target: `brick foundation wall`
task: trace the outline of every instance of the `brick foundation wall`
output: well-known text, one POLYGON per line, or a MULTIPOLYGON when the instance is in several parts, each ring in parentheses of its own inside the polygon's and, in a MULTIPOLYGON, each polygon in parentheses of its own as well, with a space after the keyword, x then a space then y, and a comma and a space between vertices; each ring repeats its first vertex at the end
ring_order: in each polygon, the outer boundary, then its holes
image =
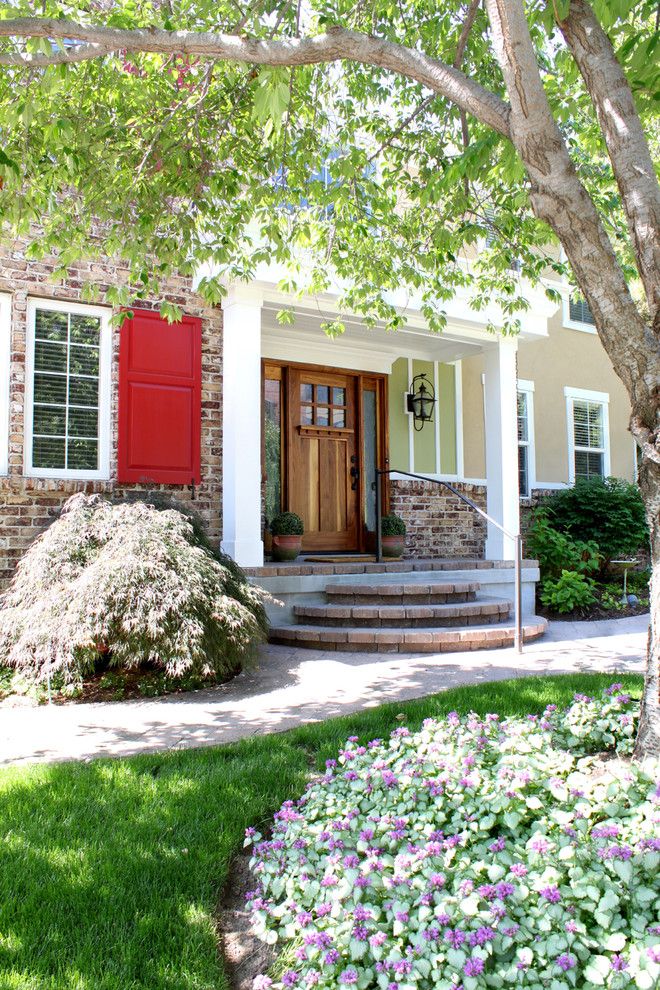
MULTIPOLYGON (((405 557, 454 558, 483 558, 485 553, 486 527, 485 521, 470 507, 461 501, 447 489, 431 482, 392 480, 390 484, 390 510, 403 518, 407 527, 405 557)), ((483 486, 455 483, 454 487, 485 511, 486 507, 486 490, 483 486)))
MULTIPOLYGON (((162 298, 180 306, 185 314, 202 318, 202 373, 201 484, 196 488, 194 502, 189 487, 169 485, 119 485, 116 481, 116 464, 118 390, 119 328, 113 328, 110 481, 51 480, 23 477, 24 400, 25 396, 25 359, 28 297, 84 302, 81 291, 84 282, 93 282, 101 293, 97 304, 103 305, 109 287, 128 284, 128 273, 121 264, 82 261, 71 270, 68 280, 53 280, 55 258, 35 262, 26 260, 27 241, 16 241, 0 249, 0 292, 11 295, 10 419, 9 426, 9 474, 0 478, 0 589, 5 587, 19 559, 32 541, 52 522, 69 496, 79 491, 104 493, 119 499, 137 492, 160 493, 190 505, 202 519, 212 540, 219 543, 221 531, 222 448, 222 310, 206 305, 193 291, 190 278, 172 277, 162 286, 162 298)), ((134 303, 141 309, 158 309, 161 299, 134 303)))

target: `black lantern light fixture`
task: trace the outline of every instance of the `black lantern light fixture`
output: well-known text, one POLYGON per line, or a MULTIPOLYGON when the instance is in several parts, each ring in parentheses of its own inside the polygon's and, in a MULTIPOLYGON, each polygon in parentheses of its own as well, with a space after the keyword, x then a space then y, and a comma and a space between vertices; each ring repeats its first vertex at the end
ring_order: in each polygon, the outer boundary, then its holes
POLYGON ((436 398, 434 388, 426 375, 422 373, 413 378, 406 397, 406 410, 413 415, 413 426, 416 431, 420 431, 426 422, 432 422, 436 398))

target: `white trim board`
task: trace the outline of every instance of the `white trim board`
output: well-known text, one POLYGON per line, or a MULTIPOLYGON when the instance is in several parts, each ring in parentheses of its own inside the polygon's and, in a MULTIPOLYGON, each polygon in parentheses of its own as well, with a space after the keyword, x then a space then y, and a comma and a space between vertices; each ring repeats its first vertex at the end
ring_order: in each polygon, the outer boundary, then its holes
POLYGON ((111 400, 112 344, 111 309, 59 300, 30 297, 28 301, 26 350, 24 436, 24 476, 31 477, 83 480, 108 480, 110 476, 111 400), (37 309, 74 313, 94 316, 100 318, 99 381, 98 471, 39 468, 32 467, 33 433, 32 427, 33 417, 35 327, 35 314, 37 309))
POLYGON ((11 349, 11 296, 3 292, 0 296, 0 475, 7 475, 9 467, 9 432, 10 410, 10 371, 11 349))

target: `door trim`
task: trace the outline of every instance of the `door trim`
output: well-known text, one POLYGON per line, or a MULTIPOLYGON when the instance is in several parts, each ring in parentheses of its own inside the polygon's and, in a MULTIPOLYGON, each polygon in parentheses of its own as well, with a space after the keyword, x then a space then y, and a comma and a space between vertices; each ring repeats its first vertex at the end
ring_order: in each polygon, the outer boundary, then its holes
MULTIPOLYGON (((316 374, 338 375, 355 378, 355 437, 359 468, 357 546, 357 552, 364 552, 372 549, 372 541, 365 527, 364 508, 367 493, 363 467, 363 389, 369 386, 377 393, 377 466, 381 469, 388 469, 389 462, 388 376, 381 373, 265 358, 262 361, 262 398, 264 380, 269 377, 281 381, 281 487, 282 509, 286 510, 289 505, 289 476, 288 457, 290 449, 291 419, 289 405, 288 369, 316 374)), ((318 430, 313 426, 301 425, 296 429, 308 436, 334 434, 339 436, 347 431, 340 428, 324 427, 318 430)), ((382 505, 383 514, 389 512, 389 484, 383 486, 382 505)), ((265 448, 262 442, 262 476, 265 481, 265 448)), ((264 416, 262 400, 262 423, 264 416)), ((336 552, 346 552, 339 548, 336 552)))

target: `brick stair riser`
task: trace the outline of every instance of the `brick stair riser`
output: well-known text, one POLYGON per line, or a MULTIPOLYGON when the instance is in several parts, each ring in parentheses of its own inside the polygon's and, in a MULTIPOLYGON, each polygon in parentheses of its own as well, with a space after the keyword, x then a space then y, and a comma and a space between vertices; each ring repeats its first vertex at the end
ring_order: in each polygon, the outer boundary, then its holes
MULTIPOLYGON (((327 638, 323 639, 307 638, 294 640, 286 635, 280 635, 278 630, 271 638, 271 642, 291 647, 337 652, 390 654, 394 653, 411 654, 424 653, 463 652, 510 647, 514 642, 513 630, 502 630, 501 636, 485 639, 479 635, 472 639, 464 637, 452 641, 410 642, 373 641, 369 642, 347 641, 335 642, 327 638)), ((539 637, 545 630, 545 626, 538 627, 534 626, 523 631, 523 640, 528 642, 539 637)), ((387 636, 388 641, 394 639, 394 634, 387 636)))
POLYGON ((404 605, 427 604, 425 605, 476 602, 476 592, 457 593, 437 594, 421 593, 389 594, 385 596, 378 594, 359 594, 327 593, 328 601, 333 603, 351 605, 376 605, 381 604, 404 605))
POLYGON ((484 614, 431 617, 392 617, 344 618, 333 616, 297 615, 298 619, 306 624, 337 628, 415 628, 424 629, 447 628, 459 628, 471 625, 496 624, 509 618, 510 609, 504 608, 493 612, 484 614))

